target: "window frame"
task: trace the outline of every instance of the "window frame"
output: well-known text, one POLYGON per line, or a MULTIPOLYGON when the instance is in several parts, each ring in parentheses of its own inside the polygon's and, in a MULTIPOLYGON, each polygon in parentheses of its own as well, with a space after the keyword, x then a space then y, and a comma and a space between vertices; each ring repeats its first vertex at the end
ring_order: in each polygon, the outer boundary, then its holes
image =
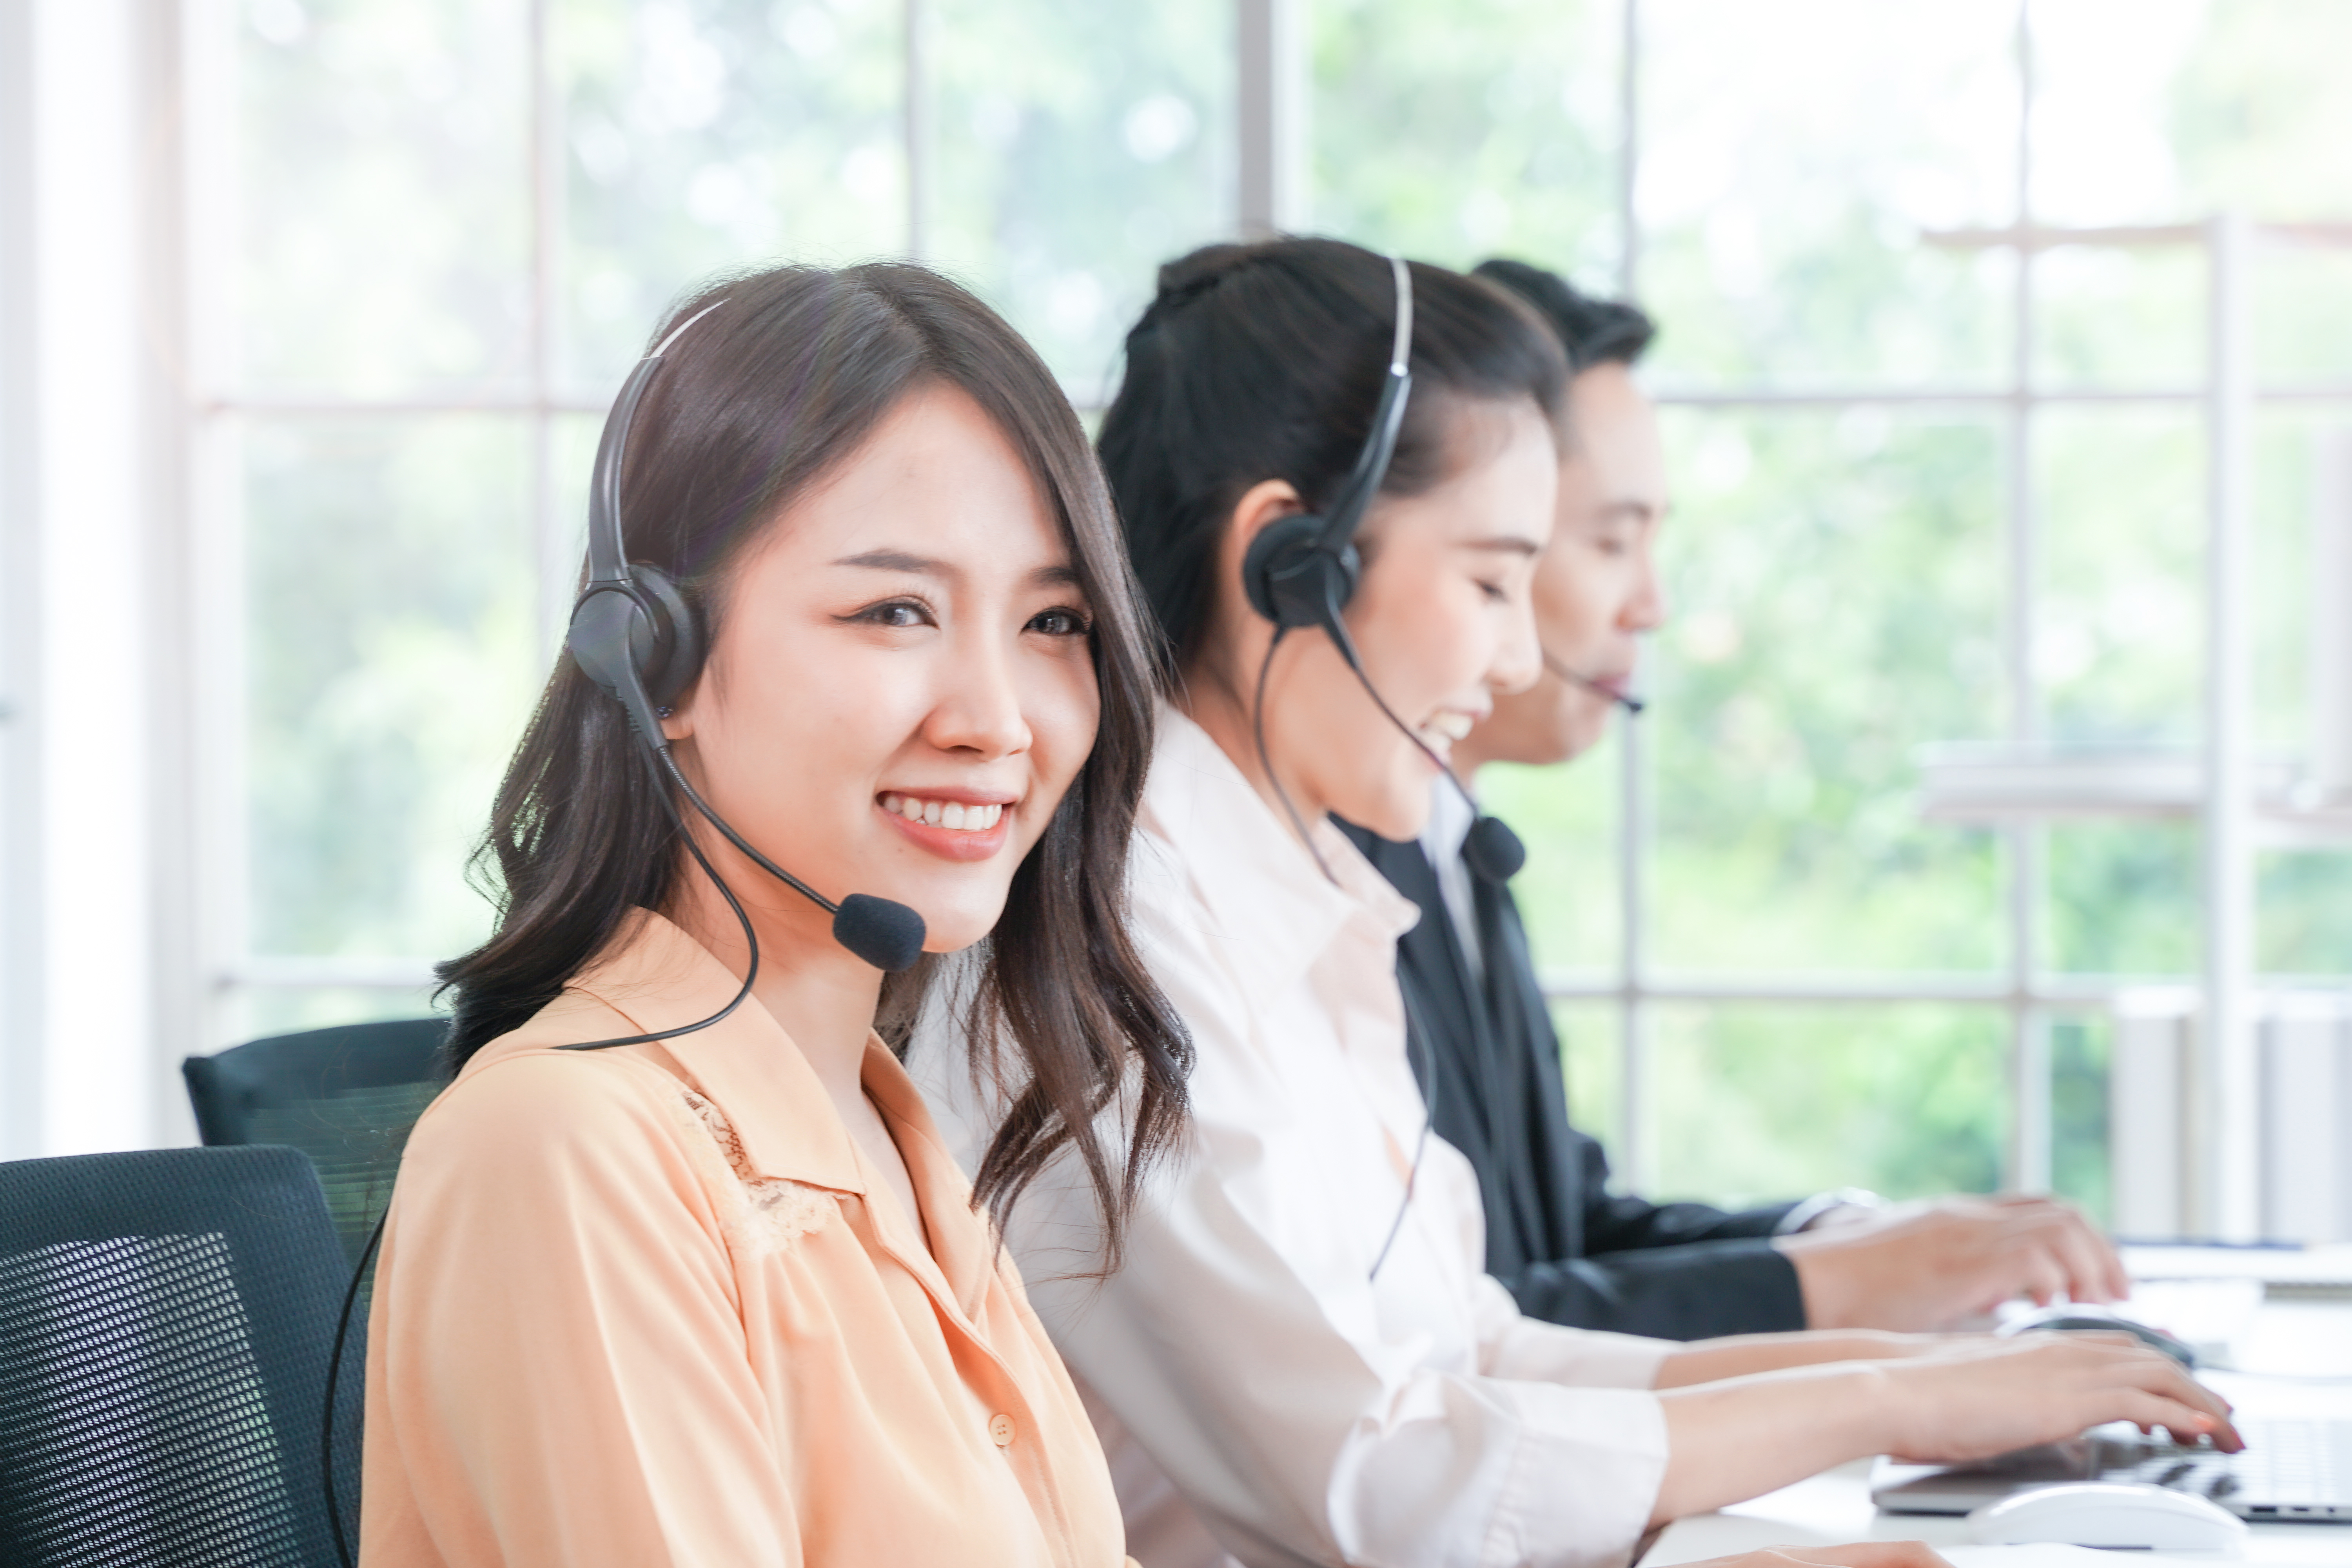
MULTIPOLYGON (((150 503, 130 532, 152 552, 136 668, 93 695, 129 712, 141 740, 136 830, 116 843, 89 842, 82 867, 121 883, 119 953, 60 920, 58 837, 79 819, 56 784, 77 688, 58 652, 72 612, 41 597, 43 542, 65 524, 47 441, 26 419, 0 419, 0 500, 35 526, 8 531, 1 664, 9 700, 0 728, 0 788, 11 807, 5 839, 7 1017, 0 1027, 0 1152, 28 1154, 190 1136, 173 1068, 179 1055, 235 1043, 248 997, 283 987, 419 992, 431 982, 427 960, 411 955, 328 961, 252 954, 247 946, 238 437, 250 416, 499 415, 529 421, 541 645, 558 647, 577 568, 554 466, 558 421, 604 412, 604 400, 558 382, 554 353, 565 143, 550 68, 552 0, 527 0, 530 234, 530 382, 513 399, 270 399, 234 386, 219 339, 234 234, 236 5, 229 0, 116 0, 103 7, 31 5, 5 14, 16 93, 0 91, 0 205, 12 216, 0 277, 0 411, 33 407, 63 349, 38 322, 73 292, 39 267, 57 244, 32 236, 66 165, 43 147, 57 110, 31 89, 42 30, 106 63, 139 103, 170 102, 179 136, 112 195, 152 237, 137 329, 179 351, 189 377, 153 363, 114 370, 113 403, 150 503), (131 976, 120 1013, 136 1037, 98 1078, 65 1064, 86 1046, 44 998, 71 994, 111 965, 131 976), (58 1096, 103 1079, 124 1107, 105 1131, 66 1129, 58 1096), (136 40, 76 36, 65 18, 86 10, 94 28, 138 28, 136 40)), ((2245 697, 2247 425, 2255 407, 2299 401, 2352 411, 2352 387, 2255 388, 2247 367, 2243 271, 2261 234, 2237 216, 2158 230, 2060 235, 2032 221, 2032 0, 2017 0, 2018 142, 2013 226, 1948 241, 2021 247, 2006 385, 1709 391, 1659 387, 1666 407, 1774 409, 1932 405, 1982 412, 2001 421, 2006 456, 2004 665, 2012 744, 2040 738, 2032 662, 2041 540, 2031 465, 2038 411, 2071 404, 2133 402, 2202 410, 2210 447, 2209 642, 2206 723, 2216 742, 2201 807, 2208 921, 2199 984, 2219 1001, 2221 1048, 2203 1051, 2199 1079, 2220 1108, 2198 1183, 2208 1229, 2251 1236, 2254 1223, 2253 1019, 2264 1003, 2252 956, 2253 846, 2245 697), (2199 384, 2071 392, 2037 386, 2033 374, 2034 253, 2058 243, 2203 245, 2214 258, 2208 373, 2199 384)), ((1647 1014, 1660 1004, 1725 1003, 1770 1007, 1915 1001, 2000 1011, 2009 1026, 2010 1183, 2040 1187, 2051 1171, 2051 1023, 2111 1012, 2133 983, 2122 977, 2046 973, 2038 965, 2046 832, 2033 820, 2002 825, 2008 961, 1983 978, 1804 976, 1726 980, 1660 967, 1650 955, 1653 786, 1642 724, 1625 724, 1616 762, 1618 962, 1605 973, 1547 974, 1550 995, 1614 1007, 1621 1081, 1616 1161, 1636 1187, 1655 1186, 1647 1014)), ((1299 226, 1307 205, 1307 0, 1236 0, 1237 227, 1245 234, 1299 226)), ((905 252, 922 257, 932 184, 931 0, 897 0, 903 12, 905 252)), ((1642 0, 1620 0, 1616 290, 1638 298, 1644 238, 1633 196, 1642 154, 1642 0)), ((2318 244, 2352 241, 2352 226, 2304 226, 2318 244)), ((75 165, 93 190, 111 166, 93 153, 75 165)))
MULTIPOLYGON (((2184 1156, 2184 1224, 2189 1234, 2256 1240, 2262 1230, 2256 1028, 2264 1005, 2253 959, 2255 834, 2251 729, 2251 426, 2256 406, 2286 402, 2352 406, 2352 385, 2257 389, 2252 376, 2248 309, 2253 247, 2266 237, 2320 245, 2352 245, 2352 225, 2253 226, 2242 214, 2221 212, 2203 223, 2072 230, 2039 223, 2032 203, 2036 86, 2032 0, 2017 0, 2011 47, 2018 113, 2011 223, 2005 229, 1929 236, 1930 242, 2012 250, 2012 336, 2005 386, 1926 385, 1820 391, 1654 389, 1661 407, 1824 411, 1925 405, 1999 416, 2005 445, 2003 658, 2009 746, 2026 752, 2046 741, 2034 666, 2042 523, 2032 486, 2037 414, 2064 405, 2134 404, 2197 408, 2202 412, 2208 471, 2203 784, 2198 807, 2203 921, 2197 994, 2209 1000, 2212 1027, 2189 1031, 2188 1050, 2194 1123, 2184 1156), (2197 384, 2073 391, 2039 385, 2034 372, 2036 257, 2074 245, 2127 247, 2200 246, 2208 256, 2207 365, 2197 384)), ((1828 975, 1727 981, 1655 966, 1648 955, 1653 784, 1643 723, 1620 723, 1616 776, 1618 962, 1607 974, 1547 973, 1544 992, 1555 1001, 1606 1002, 1617 1010, 1619 1081, 1614 1162, 1635 1190, 1656 1191, 1659 1174, 1650 1121, 1655 1098, 1648 1013, 1660 1003, 1726 1003, 1780 1007, 1925 1002, 2000 1009, 2007 1022, 2009 1127, 2002 1168, 2011 1189, 2047 1191, 2053 1168, 2052 1025, 2063 1018, 2114 1014, 2146 982, 2125 976, 2052 973, 2041 965, 2048 816, 2024 814, 1995 827, 2002 840, 2007 961, 1999 978, 1852 980, 1828 975)), ((1616 285, 1622 298, 1639 299, 1643 230, 1634 192, 1641 162, 1642 0, 1622 0, 1617 219, 1623 240, 1616 285)))

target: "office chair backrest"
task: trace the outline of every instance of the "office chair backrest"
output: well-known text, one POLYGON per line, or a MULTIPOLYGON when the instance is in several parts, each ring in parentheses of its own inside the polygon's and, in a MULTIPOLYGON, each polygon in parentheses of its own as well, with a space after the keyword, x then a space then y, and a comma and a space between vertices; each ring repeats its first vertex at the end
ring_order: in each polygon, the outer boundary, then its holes
POLYGON ((347 1256, 354 1262, 388 1201, 402 1150, 419 1113, 447 1080, 442 1056, 446 1020, 430 1018, 357 1025, 263 1038, 211 1056, 186 1058, 182 1068, 203 1141, 206 1145, 286 1144, 302 1150, 315 1163, 347 1256))
MULTIPOLYGON (((317 1568, 334 1560, 320 1480, 322 1414, 330 1349, 348 1272, 312 1167, 292 1149, 169 1149, 0 1163, 0 1560, 14 1568, 97 1568, 112 1563, 204 1568, 317 1568)), ((351 1520, 357 1492, 360 1377, 346 1376, 339 1392, 338 1482, 351 1520)))

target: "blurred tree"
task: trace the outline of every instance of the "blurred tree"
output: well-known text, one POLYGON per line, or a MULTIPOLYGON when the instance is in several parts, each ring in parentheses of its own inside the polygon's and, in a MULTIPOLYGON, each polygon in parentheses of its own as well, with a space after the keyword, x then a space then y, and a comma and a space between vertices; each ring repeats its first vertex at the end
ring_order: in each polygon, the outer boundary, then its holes
POLYGON ((1586 276, 1610 276, 1623 246, 1617 209, 1619 8, 1591 0, 1318 0, 1312 6, 1312 227, 1460 268, 1496 253, 1525 256, 1586 276))
MULTIPOLYGON (((711 271, 786 257, 831 263, 908 244, 904 7, 888 0, 561 0, 537 62, 523 0, 264 0, 232 9, 238 228, 227 239, 225 353, 230 395, 367 406, 239 422, 247 855, 254 952, 368 957, 446 953, 474 940, 488 912, 462 885, 464 856, 545 667, 540 574, 572 555, 593 414, 667 300, 711 271)), ((1667 423, 1681 506, 1664 538, 1674 621, 1654 649, 1647 741, 1652 963, 1742 974, 1993 975, 2010 958, 2006 858, 1993 836, 1919 822, 1911 800, 1916 747, 2004 732, 2005 455, 1995 416, 1861 399, 1821 406, 1678 408, 1667 423)), ((1931 236, 2011 218, 2019 93, 2011 4, 1892 7, 1864 0, 1643 0, 1639 16, 1639 277, 1665 330, 1650 374, 1675 389, 1909 395, 1928 384, 1997 391, 2010 374, 2014 262, 1931 236)), ((1230 6, 941 0, 929 6, 930 251, 1008 312, 1084 400, 1103 385, 1159 262, 1226 229, 1233 203, 1234 79, 1230 6)), ((1311 16, 1313 226, 1447 263, 1516 253, 1609 292, 1623 264, 1621 5, 1598 0, 1315 0, 1311 16)), ((2352 218, 2352 99, 2335 87, 2352 32, 2342 0, 2035 0, 2034 206, 2055 222, 2190 221, 2227 200, 2265 217, 2352 218)), ((2008 1118, 2000 1009, 1723 1006, 1658 1011, 1652 1136, 1666 1189, 1728 1197, 1857 1179, 1896 1192, 1994 1181, 2008 1118)), ((2036 662, 2052 732, 2069 739, 2193 741, 2198 731, 2203 460, 2191 412, 2045 412, 2030 477, 2043 532, 2036 662)), ((2202 261, 2193 251, 2079 252, 2038 260, 2033 374, 2045 387, 2185 387, 2203 373, 2202 261)), ((2049 835, 2042 962, 2065 972, 2187 975, 2196 960, 2195 836, 2184 826, 2064 826, 2049 835)), ((1614 747, 1569 770, 1496 770, 1491 797, 1534 849, 1518 886, 1544 962, 1591 974, 1619 962, 1614 747)), ((2352 412, 2326 405, 2264 415, 2259 443, 2260 735, 2291 751, 2308 731, 2306 555, 2314 451, 2352 412)), ((2264 256, 2254 318, 2258 374, 2298 385, 2352 383, 2352 254, 2301 248, 2264 256)), ((2261 963, 2308 976, 2352 973, 2352 880, 2339 854, 2278 851, 2263 863, 2261 963)), ((2088 1199, 2103 1184, 2105 1036, 2094 1020, 2053 1024, 2058 1181, 2088 1199)), ((1575 1114, 1613 1135, 1620 1062, 1612 1003, 1561 1005, 1575 1114)), ((288 1026, 415 1005, 407 994, 289 989, 254 1015, 288 1026)))

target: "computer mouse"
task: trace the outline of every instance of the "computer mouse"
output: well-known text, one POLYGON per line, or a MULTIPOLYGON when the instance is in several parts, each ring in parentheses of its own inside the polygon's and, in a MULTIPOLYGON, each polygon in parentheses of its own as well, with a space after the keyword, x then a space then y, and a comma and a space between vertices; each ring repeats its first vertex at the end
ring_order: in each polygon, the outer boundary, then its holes
POLYGON ((2116 1331, 2128 1333, 2193 1371, 2198 1362, 2193 1350, 2184 1342, 2163 1331, 2091 1304, 2068 1303, 2054 1305, 2022 1313, 2005 1321, 1995 1331, 1998 1335, 2008 1336, 2033 1331, 2116 1331))
POLYGON ((1971 1541, 1988 1544, 2062 1543, 2097 1548, 2236 1552, 2248 1533, 2245 1523, 2206 1499, 2193 1494, 2148 1484, 2082 1482, 2029 1488, 1978 1508, 1968 1515, 1971 1541))

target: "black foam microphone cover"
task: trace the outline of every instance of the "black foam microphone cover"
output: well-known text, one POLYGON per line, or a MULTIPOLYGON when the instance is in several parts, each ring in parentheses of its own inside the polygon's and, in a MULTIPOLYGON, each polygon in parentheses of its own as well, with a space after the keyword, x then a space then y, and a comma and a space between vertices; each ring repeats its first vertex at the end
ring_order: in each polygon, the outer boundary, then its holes
POLYGON ((1522 868, 1527 858, 1523 842, 1507 824, 1490 816, 1477 816, 1465 837, 1463 852, 1465 860, 1475 877, 1491 883, 1504 883, 1522 868))
POLYGON ((833 933, 836 941, 852 953, 887 973, 908 969, 921 955, 927 932, 921 914, 905 904, 854 892, 841 900, 834 916, 833 933))

